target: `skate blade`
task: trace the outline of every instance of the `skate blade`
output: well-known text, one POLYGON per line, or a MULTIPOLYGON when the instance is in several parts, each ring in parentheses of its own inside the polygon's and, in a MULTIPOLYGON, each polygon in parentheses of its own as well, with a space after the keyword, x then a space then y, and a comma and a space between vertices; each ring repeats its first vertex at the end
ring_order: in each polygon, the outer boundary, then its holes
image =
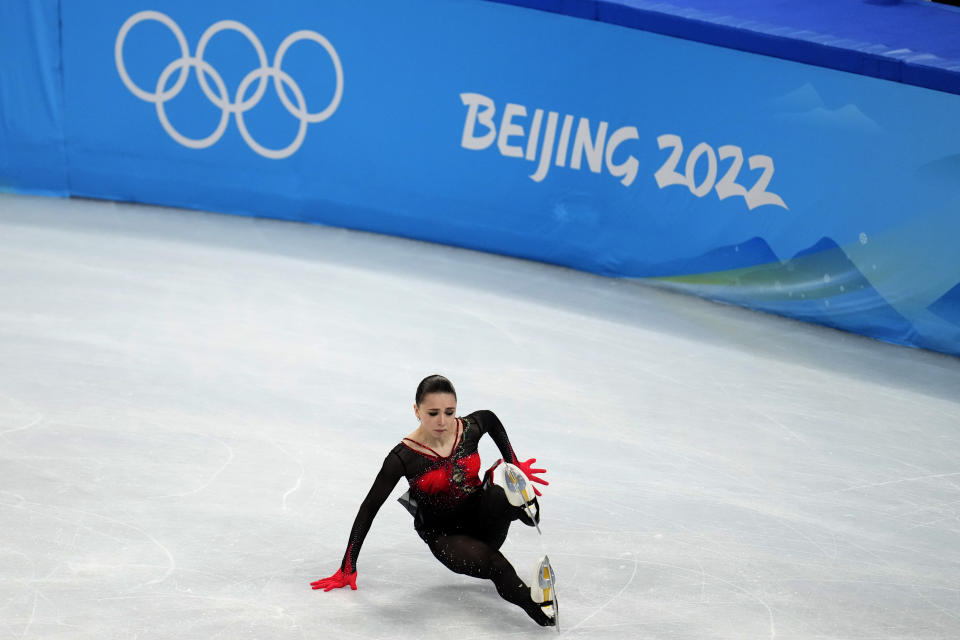
POLYGON ((554 625, 558 633, 560 632, 559 609, 556 587, 556 575, 549 560, 548 556, 544 556, 540 564, 538 572, 538 585, 542 592, 544 601, 552 601, 552 603, 541 608, 546 614, 554 619, 554 625))
POLYGON ((537 519, 534 514, 532 509, 528 504, 523 507, 526 514, 533 523, 539 535, 543 535, 538 523, 537 519))
POLYGON ((531 591, 531 595, 534 601, 540 603, 548 603, 554 599, 556 582, 555 579, 555 574, 549 559, 547 556, 543 556, 539 562, 531 591))

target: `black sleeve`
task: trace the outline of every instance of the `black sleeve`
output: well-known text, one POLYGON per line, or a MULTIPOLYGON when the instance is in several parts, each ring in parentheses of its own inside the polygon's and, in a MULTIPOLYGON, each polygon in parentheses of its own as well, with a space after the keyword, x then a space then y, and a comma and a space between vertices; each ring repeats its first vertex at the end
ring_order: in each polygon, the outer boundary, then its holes
POLYGON ((486 410, 481 410, 473 413, 468 417, 475 419, 479 425, 481 434, 489 434, 493 440, 500 452, 504 461, 512 464, 516 464, 516 456, 509 441, 505 428, 499 419, 492 411, 486 410))
POLYGON ((341 566, 343 572, 349 574, 356 571, 356 562, 363 542, 377 513, 398 482, 404 475, 402 462, 396 453, 392 452, 386 456, 380 470, 359 509, 352 527, 347 548, 341 566))

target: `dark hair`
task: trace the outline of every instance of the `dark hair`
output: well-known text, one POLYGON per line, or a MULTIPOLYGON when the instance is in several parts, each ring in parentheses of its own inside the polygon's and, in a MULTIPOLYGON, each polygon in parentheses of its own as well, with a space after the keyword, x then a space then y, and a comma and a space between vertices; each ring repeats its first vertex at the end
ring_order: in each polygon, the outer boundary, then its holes
POLYGON ((421 381, 417 387, 415 399, 417 405, 419 406, 427 395, 434 393, 445 393, 452 394, 456 399, 456 392, 452 384, 446 377, 437 374, 428 376, 421 381))

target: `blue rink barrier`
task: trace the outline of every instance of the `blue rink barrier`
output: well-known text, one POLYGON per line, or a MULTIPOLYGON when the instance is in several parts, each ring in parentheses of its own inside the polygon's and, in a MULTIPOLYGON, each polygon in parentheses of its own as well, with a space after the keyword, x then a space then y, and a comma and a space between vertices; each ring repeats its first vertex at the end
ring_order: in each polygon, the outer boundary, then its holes
MULTIPOLYGON (((138 0, 102 0, 96 3, 38 3, 59 9, 59 43, 29 3, 14 11, 29 28, 11 33, 3 23, 4 48, 21 58, 59 44, 59 64, 36 64, 22 94, 3 91, 0 136, 4 188, 144 202, 369 230, 544 261, 615 277, 633 278, 715 299, 869 335, 886 341, 960 354, 960 217, 960 95, 583 19, 477 0, 419 0, 374 2, 277 0, 269 5, 212 0, 203 3, 166 0, 161 9, 138 0), (36 143, 59 178, 27 172, 30 144, 36 143), (39 120, 35 131, 61 145, 33 141, 31 116, 39 120)), ((5 82, 14 66, 5 54, 0 71, 5 82)))
POLYGON ((59 43, 59 0, 0 1, 0 190, 16 190, 62 196, 68 195, 66 157, 64 145, 64 116, 60 66, 61 54, 59 43))

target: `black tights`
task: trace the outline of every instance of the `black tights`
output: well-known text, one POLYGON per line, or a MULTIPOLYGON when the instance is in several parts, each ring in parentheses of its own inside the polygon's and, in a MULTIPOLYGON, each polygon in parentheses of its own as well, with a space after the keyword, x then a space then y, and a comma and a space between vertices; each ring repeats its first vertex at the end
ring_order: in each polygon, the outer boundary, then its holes
POLYGON ((522 511, 507 502, 502 488, 492 485, 485 485, 480 501, 478 517, 469 525, 450 531, 424 531, 422 535, 434 556, 448 568, 456 573, 493 581, 500 596, 504 599, 520 607, 541 626, 553 625, 552 619, 542 612, 540 605, 532 600, 529 587, 520 579, 512 565, 499 550, 505 540, 511 521, 519 518, 522 511))

